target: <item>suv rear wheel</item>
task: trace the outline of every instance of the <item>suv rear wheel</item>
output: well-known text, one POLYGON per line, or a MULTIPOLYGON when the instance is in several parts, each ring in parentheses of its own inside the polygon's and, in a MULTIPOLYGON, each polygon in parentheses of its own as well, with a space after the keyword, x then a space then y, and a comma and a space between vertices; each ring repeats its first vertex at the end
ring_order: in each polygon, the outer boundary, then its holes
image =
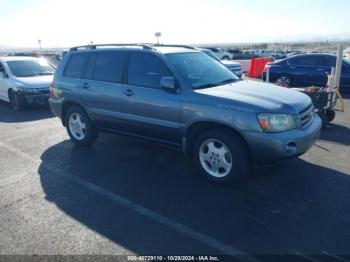
POLYGON ((200 174, 204 176, 208 180, 215 183, 224 184, 232 182, 244 177, 247 173, 249 168, 249 155, 248 150, 245 144, 239 136, 231 131, 218 129, 220 130, 208 130, 198 136, 195 142, 193 153, 193 157, 197 168, 200 174))
POLYGON ((97 139, 98 133, 87 115, 84 110, 77 106, 73 106, 68 109, 65 120, 67 131, 72 141, 77 145, 86 146, 90 145, 97 139))

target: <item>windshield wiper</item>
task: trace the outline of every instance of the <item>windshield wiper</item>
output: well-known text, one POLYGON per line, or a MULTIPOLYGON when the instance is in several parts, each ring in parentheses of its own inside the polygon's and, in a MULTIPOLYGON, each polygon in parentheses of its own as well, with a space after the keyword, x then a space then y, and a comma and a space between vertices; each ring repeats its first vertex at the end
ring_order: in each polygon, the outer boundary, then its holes
POLYGON ((231 78, 229 79, 227 79, 217 83, 217 85, 221 85, 234 82, 238 80, 237 79, 231 78))
POLYGON ((53 73, 49 72, 44 72, 42 73, 37 74, 39 75, 53 75, 53 73))
POLYGON ((197 89, 201 89, 213 87, 217 86, 217 84, 210 83, 208 84, 201 85, 197 87, 194 88, 197 89))

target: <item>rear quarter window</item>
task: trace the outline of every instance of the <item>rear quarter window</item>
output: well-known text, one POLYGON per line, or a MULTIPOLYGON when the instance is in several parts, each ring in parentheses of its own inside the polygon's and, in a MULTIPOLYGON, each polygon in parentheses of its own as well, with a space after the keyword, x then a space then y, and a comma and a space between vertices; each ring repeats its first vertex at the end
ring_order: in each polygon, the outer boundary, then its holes
POLYGON ((89 55, 88 53, 82 53, 80 54, 73 54, 69 59, 65 68, 63 76, 65 77, 78 78, 82 78, 84 74, 85 67, 88 61, 89 55))

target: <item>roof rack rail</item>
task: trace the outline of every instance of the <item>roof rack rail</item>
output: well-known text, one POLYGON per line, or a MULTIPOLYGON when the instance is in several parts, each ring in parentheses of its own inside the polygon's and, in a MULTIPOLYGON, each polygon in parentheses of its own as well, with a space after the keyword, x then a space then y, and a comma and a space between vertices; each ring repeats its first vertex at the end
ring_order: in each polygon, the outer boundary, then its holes
POLYGON ((192 46, 184 45, 168 44, 156 44, 152 46, 159 47, 179 47, 184 48, 191 49, 195 50, 196 48, 192 46))
POLYGON ((144 49, 152 50, 153 48, 149 45, 145 44, 129 43, 127 44, 96 44, 80 46, 73 47, 68 50, 71 51, 77 51, 80 49, 96 49, 99 47, 113 47, 113 46, 117 47, 121 47, 125 46, 126 47, 130 46, 141 47, 144 49))

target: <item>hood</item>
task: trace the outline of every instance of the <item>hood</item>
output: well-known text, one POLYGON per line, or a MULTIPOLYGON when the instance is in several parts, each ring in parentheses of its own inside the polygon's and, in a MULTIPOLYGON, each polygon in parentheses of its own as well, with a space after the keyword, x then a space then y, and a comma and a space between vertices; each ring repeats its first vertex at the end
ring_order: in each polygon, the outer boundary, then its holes
POLYGON ((49 88, 50 84, 53 80, 53 75, 45 75, 43 76, 25 77, 16 77, 15 79, 17 83, 21 86, 28 88, 49 88))
POLYGON ((241 64, 238 62, 236 62, 228 60, 223 60, 220 62, 226 66, 232 66, 241 67, 241 64))
POLYGON ((221 86, 203 89, 195 90, 196 93, 212 96, 216 97, 220 99, 225 99, 228 104, 233 101, 240 105, 244 104, 258 112, 271 113, 269 112, 280 113, 285 113, 296 114, 301 110, 308 106, 312 101, 308 96, 300 92, 290 89, 266 83, 246 80, 247 81, 240 81, 221 86))

